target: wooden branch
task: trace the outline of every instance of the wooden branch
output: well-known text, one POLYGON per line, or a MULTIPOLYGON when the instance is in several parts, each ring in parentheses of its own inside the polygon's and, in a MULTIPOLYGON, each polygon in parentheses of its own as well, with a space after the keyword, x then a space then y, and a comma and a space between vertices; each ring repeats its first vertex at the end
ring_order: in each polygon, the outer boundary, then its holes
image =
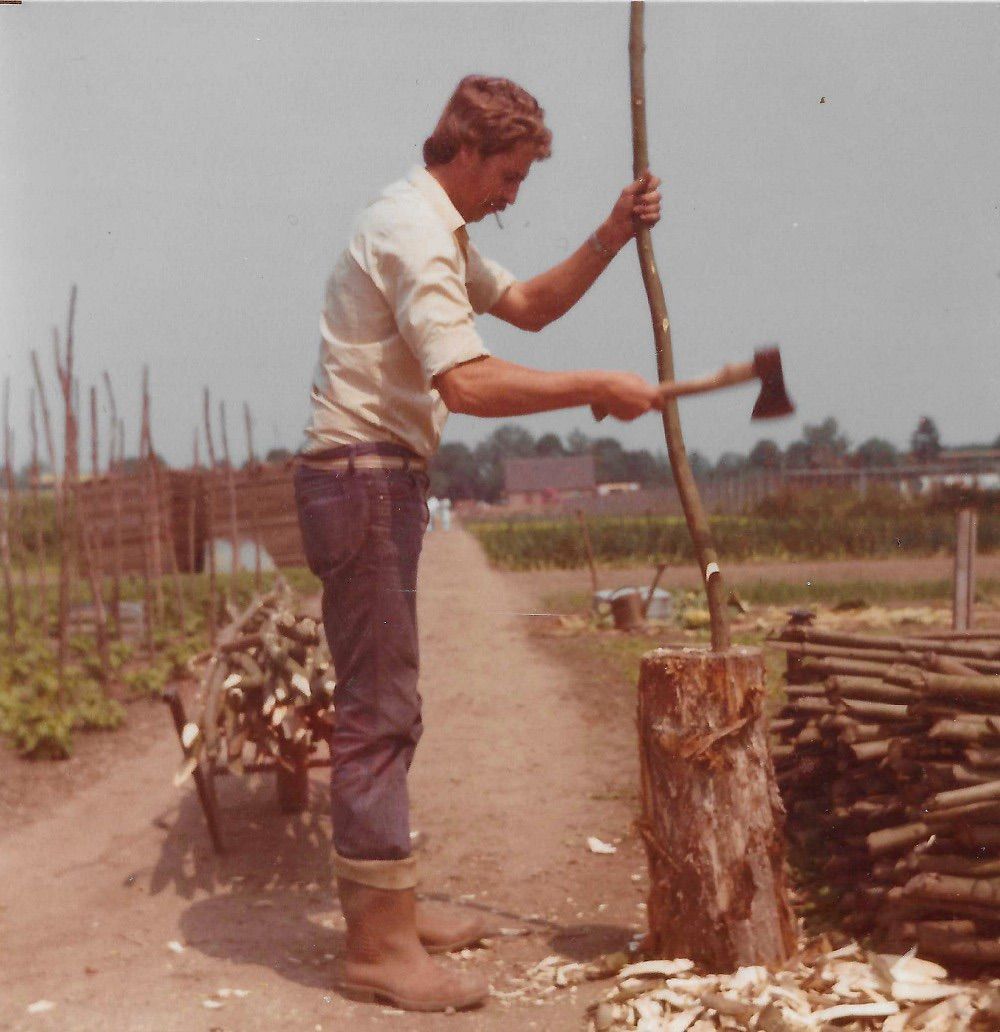
POLYGON ((38 585, 39 619, 43 628, 48 627, 48 590, 46 564, 46 550, 39 482, 38 431, 36 412, 36 388, 32 387, 30 397, 30 424, 31 450, 30 485, 32 510, 34 515, 35 545, 38 585))
POLYGON ((118 421, 116 401, 109 373, 104 369, 103 376, 109 407, 109 443, 107 471, 112 487, 113 525, 112 560, 112 581, 110 607, 115 637, 120 641, 122 636, 121 601, 121 588, 123 561, 122 497, 121 490, 122 463, 124 459, 123 446, 118 443, 120 426, 118 421))
POLYGON ((223 456, 229 506, 230 540, 232 557, 231 564, 232 587, 235 592, 235 579, 240 569, 238 529, 235 478, 229 449, 225 407, 224 401, 220 400, 219 407, 220 434, 223 451, 223 456))
MULTIPOLYGON (((727 650, 731 641, 724 584, 709 526, 686 452, 676 399, 667 398, 663 406, 663 426, 670 463, 705 587, 711 622, 712 649, 716 651, 727 650)), ((656 350, 657 375, 660 382, 675 380, 670 327, 665 297, 657 269, 649 228, 636 223, 636 243, 651 317, 656 350)), ((638 179, 649 174, 644 67, 644 3, 640 0, 631 2, 631 18, 629 43, 633 145, 633 176, 638 179)))
POLYGON ((60 529, 61 542, 58 616, 57 675, 62 686, 68 651, 68 622, 78 530, 74 498, 78 469, 78 450, 77 421, 74 407, 73 336, 77 290, 74 284, 71 289, 66 335, 65 359, 61 358, 58 331, 54 329, 53 336, 56 367, 64 404, 64 471, 60 529))
POLYGON ((217 591, 214 540, 215 521, 214 498, 215 454, 211 431, 210 405, 209 390, 205 387, 203 397, 203 411, 207 453, 208 457, 208 482, 206 497, 208 531, 207 536, 207 558, 209 574, 209 603, 208 626, 210 644, 214 644, 216 639, 217 591))
MULTIPOLYGON (((259 518, 259 510, 257 506, 253 506, 251 515, 254 538, 254 576, 255 590, 259 593, 262 588, 261 541, 259 518)), ((253 474, 257 472, 257 466, 253 442, 253 425, 251 413, 248 404, 244 402, 244 419, 247 441, 248 463, 248 473, 253 474)))

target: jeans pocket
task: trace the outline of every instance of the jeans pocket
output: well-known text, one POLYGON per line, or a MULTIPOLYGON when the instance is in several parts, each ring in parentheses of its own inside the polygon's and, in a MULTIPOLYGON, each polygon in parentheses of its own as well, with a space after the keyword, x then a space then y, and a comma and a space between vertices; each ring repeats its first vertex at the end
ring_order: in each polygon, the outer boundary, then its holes
POLYGON ((365 540, 367 500, 364 492, 358 490, 353 477, 329 477, 324 483, 312 478, 307 482, 296 480, 296 500, 299 523, 306 559, 311 571, 322 580, 355 556, 365 540))

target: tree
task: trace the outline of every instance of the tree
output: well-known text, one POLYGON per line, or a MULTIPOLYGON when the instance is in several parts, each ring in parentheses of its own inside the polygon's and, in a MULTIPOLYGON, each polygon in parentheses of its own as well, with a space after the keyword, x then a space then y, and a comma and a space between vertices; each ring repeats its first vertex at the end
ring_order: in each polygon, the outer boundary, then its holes
POLYGON ((541 457, 561 457, 567 454, 566 450, 559 436, 553 433, 547 433, 540 437, 535 444, 535 454, 541 457))
POLYGON ((503 460, 509 458, 526 458, 534 455, 535 439, 530 432, 516 424, 510 423, 499 427, 475 448, 473 455, 477 470, 478 497, 488 501, 497 501, 502 494, 504 482, 503 471, 503 460))
POLYGON ((286 448, 279 447, 270 449, 265 456, 265 462, 270 463, 281 463, 293 457, 291 451, 286 448))
POLYGON ((813 468, 828 468, 843 465, 849 450, 849 439, 840 432, 837 420, 833 417, 829 417, 821 423, 813 425, 806 424, 803 429, 803 441, 807 448, 808 454, 807 465, 813 468))
POLYGON ((747 458, 740 453, 733 451, 722 453, 715 466, 714 474, 725 476, 731 475, 746 467, 747 463, 747 458))
POLYGON ((796 441, 789 445, 784 454, 784 464, 787 469, 803 469, 809 466, 810 451, 809 446, 802 440, 796 441))
POLYGON ((854 454, 858 465, 865 468, 895 466, 898 462, 898 451, 892 443, 882 438, 872 437, 859 445, 854 454))
POLYGON ((688 459, 690 468, 694 477, 698 479, 706 478, 711 474, 712 468, 712 464, 703 454, 696 450, 688 452, 688 459))
POLYGON ((590 451, 592 444, 592 440, 589 436, 578 429, 574 429, 567 438, 568 450, 569 454, 583 454, 590 451))
POLYGON ((620 442, 613 438, 603 437, 592 442, 591 450, 595 461, 595 475, 598 483, 621 482, 628 479, 627 467, 624 449, 620 442))
POLYGON ((447 497, 452 500, 476 498, 480 496, 480 489, 477 466, 473 453, 463 442, 443 444, 429 465, 430 493, 437 497, 447 497))
POLYGON ((931 417, 921 416, 910 440, 910 445, 913 456, 918 462, 929 462, 937 458, 941 451, 940 435, 935 422, 931 417))
POLYGON ((748 464, 754 468, 775 469, 780 468, 782 461, 781 449, 775 441, 770 439, 761 439, 751 450, 748 457, 748 464))

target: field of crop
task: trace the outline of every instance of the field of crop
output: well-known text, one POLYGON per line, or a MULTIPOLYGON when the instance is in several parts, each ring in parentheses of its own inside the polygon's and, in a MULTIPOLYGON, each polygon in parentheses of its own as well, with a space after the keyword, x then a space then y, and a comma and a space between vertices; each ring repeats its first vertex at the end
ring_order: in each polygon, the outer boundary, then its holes
MULTIPOLYGON (((809 496, 765 502, 750 516, 711 516, 710 522, 717 551, 729 561, 756 559, 847 559, 927 556, 952 552, 955 538, 955 514, 950 508, 892 498, 864 499, 838 496, 835 492, 816 492, 809 496)), ((586 548, 580 523, 570 516, 558 519, 524 519, 469 522, 468 529, 478 538, 491 562, 502 570, 575 569, 587 563, 586 548)), ((683 517, 651 516, 634 517, 599 517, 586 520, 595 560, 604 565, 693 561, 692 545, 683 517)), ((994 503, 979 513, 979 552, 988 553, 1000 550, 1000 514, 994 503)))

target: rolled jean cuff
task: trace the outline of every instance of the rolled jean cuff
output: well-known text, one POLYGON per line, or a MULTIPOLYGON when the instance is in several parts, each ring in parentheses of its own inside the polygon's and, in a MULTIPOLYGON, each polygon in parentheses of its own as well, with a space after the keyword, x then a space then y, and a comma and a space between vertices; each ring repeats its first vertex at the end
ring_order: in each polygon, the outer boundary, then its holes
POLYGON ((403 859, 389 860, 364 860, 345 858, 333 850, 332 865, 337 877, 373 888, 388 890, 403 890, 415 888, 418 882, 415 858, 411 856, 403 859))

